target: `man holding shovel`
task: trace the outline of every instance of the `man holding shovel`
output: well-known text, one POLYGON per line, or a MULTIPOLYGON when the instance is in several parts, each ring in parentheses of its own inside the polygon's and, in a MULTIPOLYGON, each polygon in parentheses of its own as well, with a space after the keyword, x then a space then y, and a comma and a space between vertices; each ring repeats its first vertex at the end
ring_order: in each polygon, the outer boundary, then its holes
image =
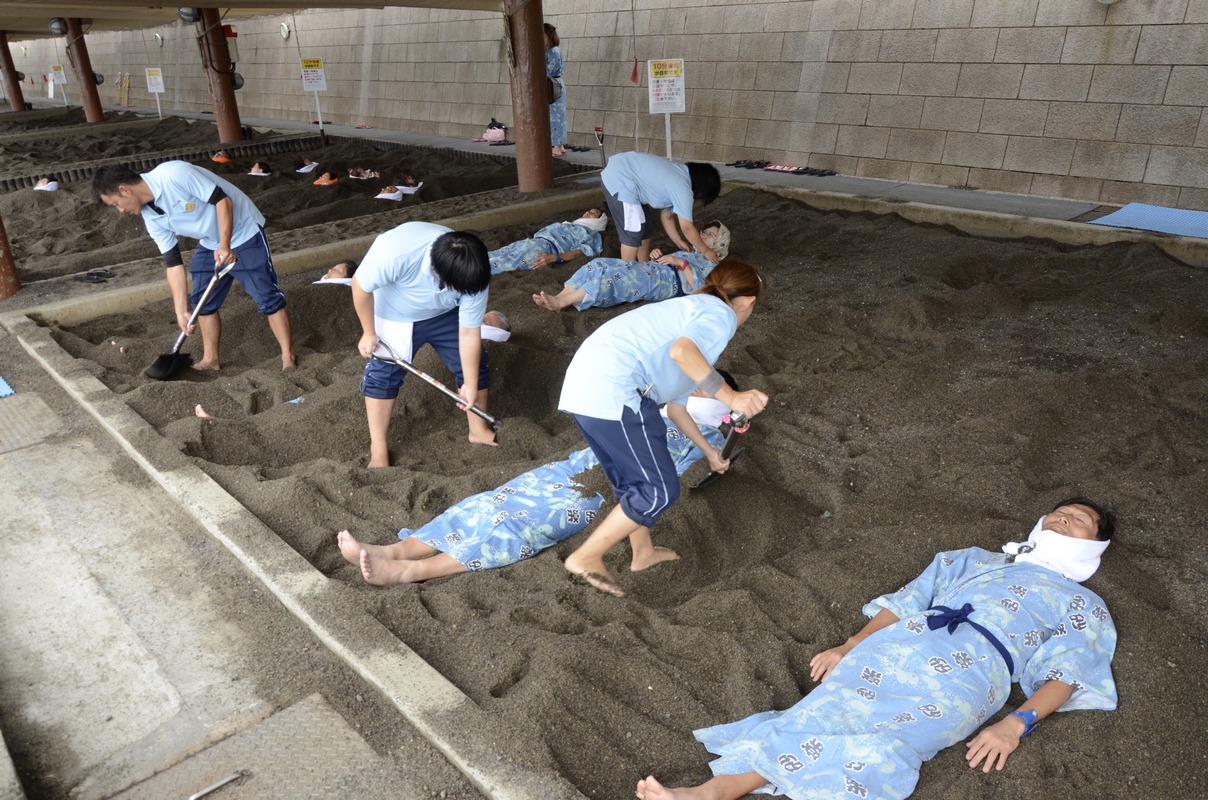
POLYGON ((221 327, 218 311, 235 279, 257 303, 258 311, 265 316, 280 347, 283 370, 295 367, 291 329, 284 296, 280 291, 263 227, 265 219, 247 195, 230 183, 204 169, 182 161, 168 161, 142 175, 123 165, 102 166, 94 173, 92 187, 93 198, 124 213, 141 215, 147 230, 163 255, 178 325, 185 334, 192 333, 189 308, 203 302, 198 318, 203 342, 203 358, 193 369, 220 370, 219 350, 221 327), (193 291, 189 294, 178 235, 199 241, 190 264, 193 291), (201 298, 215 272, 233 264, 231 272, 221 279, 204 303, 201 298))
POLYGON ((474 405, 487 409, 489 369, 479 330, 487 307, 490 269, 486 246, 475 235, 424 222, 408 222, 378 236, 352 278, 353 304, 364 331, 357 348, 368 361, 360 387, 365 399, 371 446, 369 468, 389 466, 387 433, 406 370, 390 361, 372 358, 381 341, 388 347, 382 349, 409 363, 421 345, 430 343, 456 378, 467 415, 470 443, 495 445, 495 435, 486 420, 468 411, 474 405))

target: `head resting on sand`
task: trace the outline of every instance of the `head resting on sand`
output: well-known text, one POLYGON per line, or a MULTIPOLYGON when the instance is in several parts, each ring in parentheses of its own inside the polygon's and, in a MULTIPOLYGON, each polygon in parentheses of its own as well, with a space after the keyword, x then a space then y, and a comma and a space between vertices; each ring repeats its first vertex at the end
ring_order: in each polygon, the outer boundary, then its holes
POLYGON ((355 273, 359 263, 354 259, 346 259, 337 263, 324 274, 324 278, 330 280, 351 278, 355 273))

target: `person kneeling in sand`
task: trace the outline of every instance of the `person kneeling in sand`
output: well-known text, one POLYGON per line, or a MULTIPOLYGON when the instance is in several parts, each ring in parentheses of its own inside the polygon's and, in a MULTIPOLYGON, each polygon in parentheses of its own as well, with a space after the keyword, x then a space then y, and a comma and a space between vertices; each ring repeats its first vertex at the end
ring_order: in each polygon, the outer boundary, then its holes
MULTIPOLYGON (((561 311, 570 305, 581 311, 593 307, 609 307, 626 303, 664 300, 689 294, 702 284, 716 265, 701 253, 690 251, 679 251, 665 256, 657 248, 650 253, 651 261, 641 263, 607 258, 597 258, 575 272, 557 295, 551 296, 543 292, 533 295, 534 303, 547 310, 561 311)), ((730 244, 730 231, 719 221, 715 221, 700 230, 701 239, 723 260, 727 257, 730 244)))
POLYGON ((841 645, 813 656, 810 679, 824 683, 787 711, 759 713, 741 721, 695 731, 694 736, 719 758, 709 765, 716 777, 695 788, 667 789, 651 776, 637 783, 636 797, 646 800, 734 800, 752 792, 808 797, 906 798, 914 791, 921 763, 973 733, 981 723, 1004 706, 1015 680, 1028 698, 1019 708, 980 731, 966 746, 969 767, 1000 770, 1037 723, 1055 711, 1116 709, 1117 695, 1110 667, 1117 634, 1103 599, 1079 584, 1094 573, 1116 527, 1111 513, 1089 499, 1077 497, 1063 501, 1039 520, 1026 542, 1007 544, 999 555, 976 547, 940 553, 920 576, 896 592, 876 599, 862 609, 872 621, 841 645))
MULTIPOLYGON (((599 463, 589 447, 561 460, 525 473, 495 489, 465 499, 418 530, 399 530, 400 541, 389 545, 371 545, 360 542, 347 530, 337 533, 337 542, 344 558, 361 569, 365 582, 379 586, 411 583, 461 573, 505 566, 526 559, 588 527, 605 501, 600 493, 585 494, 584 488, 574 478, 599 463)), ((728 408, 712 398, 693 396, 686 407, 696 430, 683 432, 665 416, 668 451, 680 476, 705 453, 686 433, 696 433, 715 451, 724 442, 718 427, 728 408)), ((659 562, 651 554, 634 551, 631 567, 635 572, 659 562)))
POLYGON ((430 343, 457 380, 469 423, 469 442, 494 446, 496 437, 486 421, 467 410, 475 404, 487 411, 489 379, 488 357, 482 345, 480 329, 489 297, 490 272, 485 245, 475 235, 424 222, 408 222, 378 236, 365 256, 352 281, 353 303, 363 331, 357 350, 367 361, 360 389, 365 399, 371 446, 369 467, 389 467, 388 430, 405 371, 397 365, 371 358, 381 339, 399 358, 412 362, 416 351, 425 343, 430 343))
POLYGON ((559 264, 582 257, 593 258, 602 252, 603 246, 601 234, 607 226, 608 218, 598 209, 593 208, 584 213, 582 217, 571 222, 554 223, 539 230, 530 238, 517 241, 490 252, 491 274, 539 269, 554 264, 559 264))

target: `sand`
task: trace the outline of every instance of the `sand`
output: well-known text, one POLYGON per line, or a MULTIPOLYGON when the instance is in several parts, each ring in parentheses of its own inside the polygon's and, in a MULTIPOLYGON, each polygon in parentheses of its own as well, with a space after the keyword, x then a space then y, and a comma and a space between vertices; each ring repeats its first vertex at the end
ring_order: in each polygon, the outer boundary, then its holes
MULTIPOLYGON (((650 772, 672 786, 708 778, 707 757, 691 730, 790 705, 810 689, 807 660, 860 628, 862 603, 915 577, 937 551, 976 545, 992 549, 1026 534, 1039 515, 1070 494, 1091 494, 1121 511, 1120 533, 1088 586, 1106 598, 1120 631, 1115 667, 1121 709, 1056 715, 1026 740, 1001 775, 968 771, 959 745, 924 766, 916 798, 1153 798, 1203 796, 1208 790, 1208 761, 1203 757, 1205 600, 1208 434, 1203 402, 1208 356, 1208 276, 1144 245, 1075 248, 1036 240, 991 241, 888 217, 821 212, 745 188, 726 195, 706 210, 733 230, 732 254, 762 268, 769 294, 718 363, 773 399, 745 437, 747 453, 731 472, 702 492, 688 492, 654 529, 655 543, 676 548, 683 560, 630 574, 627 547, 617 548, 607 562, 629 594, 621 601, 571 581, 559 561, 584 535, 512 567, 384 590, 367 587, 336 550, 334 533, 346 526, 365 541, 388 543, 398 528, 420 526, 455 501, 583 446, 572 422, 555 408, 564 369, 583 337, 620 311, 546 312, 530 303, 533 291, 555 291, 577 265, 493 279, 490 304, 511 316, 513 340, 490 344, 492 412, 504 420, 499 449, 469 446, 462 417, 440 394, 412 379, 405 385, 390 434, 394 468, 366 470, 368 438, 357 385, 363 362, 354 351, 358 331, 347 290, 296 276, 283 282, 294 326, 300 368, 282 375, 271 335, 246 296, 236 289, 223 308, 223 371, 157 384, 140 374, 176 337, 168 303, 54 332, 63 346, 330 579, 347 583, 373 614, 483 707, 521 731, 514 756, 549 749, 563 774, 588 797, 620 798, 650 772), (217 418, 192 417, 199 402, 217 418)), ((549 219, 480 234, 491 247, 530 233, 549 219)), ((449 374, 427 348, 416 363, 442 380, 449 374)))

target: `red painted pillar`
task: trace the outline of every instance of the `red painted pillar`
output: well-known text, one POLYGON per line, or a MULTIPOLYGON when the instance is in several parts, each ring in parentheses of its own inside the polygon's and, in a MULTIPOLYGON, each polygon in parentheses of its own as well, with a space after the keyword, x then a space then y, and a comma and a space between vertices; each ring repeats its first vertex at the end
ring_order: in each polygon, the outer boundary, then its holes
POLYGON ((529 192, 552 188, 554 184, 544 46, 543 13, 541 0, 530 0, 509 17, 510 31, 516 64, 510 82, 514 120, 511 134, 515 141, 520 192, 529 192))
POLYGON ((24 111, 26 107, 21 86, 21 82, 17 79, 15 67, 8 44, 7 32, 0 31, 0 74, 3 80, 7 97, 12 111, 24 111))
MULTIPOLYGON (((10 244, 4 227, 2 218, 0 218, 0 300, 13 296, 20 290, 21 284, 17 274, 15 262, 13 258, 10 244)), ((7 45, 4 50, 7 52, 7 45)))
POLYGON ((103 111, 97 89, 80 19, 76 18, 66 18, 68 47, 69 56, 75 73, 87 122, 103 122, 103 111))
POLYGON ((240 142, 244 139, 233 83, 233 65, 231 61, 218 10, 213 8, 202 8, 201 17, 196 23, 202 45, 203 59, 209 82, 219 136, 222 143, 240 142))

